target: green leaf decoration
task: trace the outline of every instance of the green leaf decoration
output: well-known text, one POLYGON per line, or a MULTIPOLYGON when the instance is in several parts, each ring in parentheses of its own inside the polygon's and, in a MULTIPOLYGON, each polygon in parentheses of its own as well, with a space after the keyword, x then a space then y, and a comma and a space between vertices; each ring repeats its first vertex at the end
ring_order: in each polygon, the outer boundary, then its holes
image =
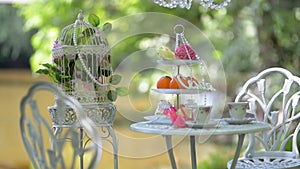
POLYGON ((112 29, 112 24, 110 23, 106 23, 103 25, 103 29, 102 29, 105 35, 106 34, 107 35, 112 29))
POLYGON ((115 74, 111 76, 110 79, 109 83, 112 85, 118 85, 116 84, 120 83, 121 79, 122 79, 121 75, 115 74))
POLYGON ((59 82, 56 78, 56 76, 52 73, 50 73, 49 76, 50 80, 55 83, 59 83, 59 82))
POLYGON ((36 71, 36 73, 48 75, 49 74, 49 70, 47 69, 40 69, 36 71))
POLYGON ((54 77, 60 84, 62 82, 61 73, 57 72, 54 72, 53 78, 54 77))
POLYGON ((61 59, 55 58, 54 57, 53 62, 58 65, 60 60, 61 59))
POLYGON ((112 101, 116 101, 117 97, 117 92, 115 90, 111 90, 109 91, 108 91, 107 95, 108 99, 112 101))
POLYGON ((54 66, 48 63, 44 63, 44 64, 41 65, 47 68, 50 69, 54 66))
POLYGON ((88 17, 88 21, 92 26, 96 27, 100 25, 100 19, 97 15, 93 14, 90 14, 88 17))
POLYGON ((61 73, 62 72, 58 69, 59 68, 55 66, 51 66, 49 69, 48 67, 49 71, 53 72, 57 72, 61 73))
POLYGON ((118 96, 124 96, 128 95, 129 92, 127 88, 123 87, 117 87, 116 90, 118 96))

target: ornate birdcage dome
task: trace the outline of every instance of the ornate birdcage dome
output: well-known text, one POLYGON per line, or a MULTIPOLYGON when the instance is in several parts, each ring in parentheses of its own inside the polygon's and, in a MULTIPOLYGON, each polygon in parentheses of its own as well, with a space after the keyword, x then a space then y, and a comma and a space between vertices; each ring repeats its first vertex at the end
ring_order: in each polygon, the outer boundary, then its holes
POLYGON ((109 79, 112 74, 112 68, 110 60, 110 48, 108 44, 103 31, 87 22, 85 22, 82 12, 80 12, 77 19, 74 23, 63 28, 59 36, 53 46, 52 52, 53 62, 57 67, 55 78, 58 85, 64 92, 77 98, 81 103, 85 104, 106 103, 111 101, 107 98, 107 94, 109 91, 109 79))

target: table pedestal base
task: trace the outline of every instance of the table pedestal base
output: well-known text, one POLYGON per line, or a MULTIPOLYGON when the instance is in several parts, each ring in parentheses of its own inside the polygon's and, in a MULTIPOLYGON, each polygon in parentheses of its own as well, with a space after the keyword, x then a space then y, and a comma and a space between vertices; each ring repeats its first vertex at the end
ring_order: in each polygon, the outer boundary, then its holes
POLYGON ((172 168, 173 169, 177 169, 176 162, 174 156, 172 144, 172 136, 170 135, 166 135, 163 137, 165 137, 167 148, 171 164, 172 168))
POLYGON ((233 162, 232 160, 232 164, 230 168, 231 169, 235 169, 240 153, 240 151, 241 151, 244 140, 245 134, 239 134, 238 137, 238 143, 234 157, 233 162))
POLYGON ((197 162, 196 153, 195 138, 195 136, 190 136, 190 144, 191 158, 192 169, 197 169, 197 164, 196 160, 197 162))

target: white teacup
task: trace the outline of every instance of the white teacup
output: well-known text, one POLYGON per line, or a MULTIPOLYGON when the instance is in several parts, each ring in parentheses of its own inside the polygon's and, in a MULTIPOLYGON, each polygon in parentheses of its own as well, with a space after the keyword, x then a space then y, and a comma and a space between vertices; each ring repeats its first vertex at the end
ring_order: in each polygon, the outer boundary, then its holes
POLYGON ((170 107, 170 105, 168 101, 166 100, 160 100, 160 102, 159 102, 155 112, 154 114, 157 115, 163 115, 164 108, 165 109, 169 109, 170 107))
POLYGON ((210 115, 211 109, 212 111, 212 106, 198 106, 197 111, 195 111, 193 116, 194 118, 194 122, 198 124, 202 124, 208 121, 209 121, 210 115))
POLYGON ((229 102, 228 105, 229 113, 232 119, 241 120, 243 120, 246 114, 246 110, 248 107, 248 102, 229 102))

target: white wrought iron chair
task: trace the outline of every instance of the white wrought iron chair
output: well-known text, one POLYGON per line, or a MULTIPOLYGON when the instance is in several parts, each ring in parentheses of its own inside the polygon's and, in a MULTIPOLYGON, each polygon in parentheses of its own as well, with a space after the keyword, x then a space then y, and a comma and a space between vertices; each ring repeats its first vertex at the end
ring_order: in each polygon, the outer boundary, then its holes
MULTIPOLYGON (((81 169, 86 168, 91 169, 95 168, 101 158, 102 152, 102 145, 101 138, 98 134, 93 122, 83 113, 83 109, 79 102, 75 99, 73 97, 67 96, 50 83, 46 82, 37 82, 32 85, 27 94, 22 100, 20 107, 21 111, 20 126, 22 138, 27 152, 30 158, 32 165, 35 169, 54 169, 58 168, 63 169, 69 168, 71 169, 80 167, 81 169), (38 93, 42 93, 46 91, 54 94, 58 111, 63 117, 67 107, 70 108, 76 113, 78 119, 77 122, 67 127, 59 134, 55 134, 50 121, 50 115, 46 114, 49 118, 45 118, 45 114, 40 111, 39 102, 37 98, 38 93)), ((47 113, 47 106, 45 110, 47 113)))
MULTIPOLYGON (((266 122, 271 125, 271 130, 249 135, 249 142, 243 158, 239 158, 236 167, 238 169, 243 169, 247 168, 256 169, 265 169, 300 168, 299 149, 297 145, 300 141, 300 137, 298 136, 300 128, 299 119, 300 121, 300 108, 299 104, 300 92, 300 78, 294 75, 286 69, 276 67, 274 68, 269 68, 261 72, 256 76, 251 78, 245 83, 235 99, 235 101, 249 101, 249 108, 248 113, 253 116, 258 120, 266 122)), ((232 161, 228 161, 227 167, 230 168, 232 161)))

